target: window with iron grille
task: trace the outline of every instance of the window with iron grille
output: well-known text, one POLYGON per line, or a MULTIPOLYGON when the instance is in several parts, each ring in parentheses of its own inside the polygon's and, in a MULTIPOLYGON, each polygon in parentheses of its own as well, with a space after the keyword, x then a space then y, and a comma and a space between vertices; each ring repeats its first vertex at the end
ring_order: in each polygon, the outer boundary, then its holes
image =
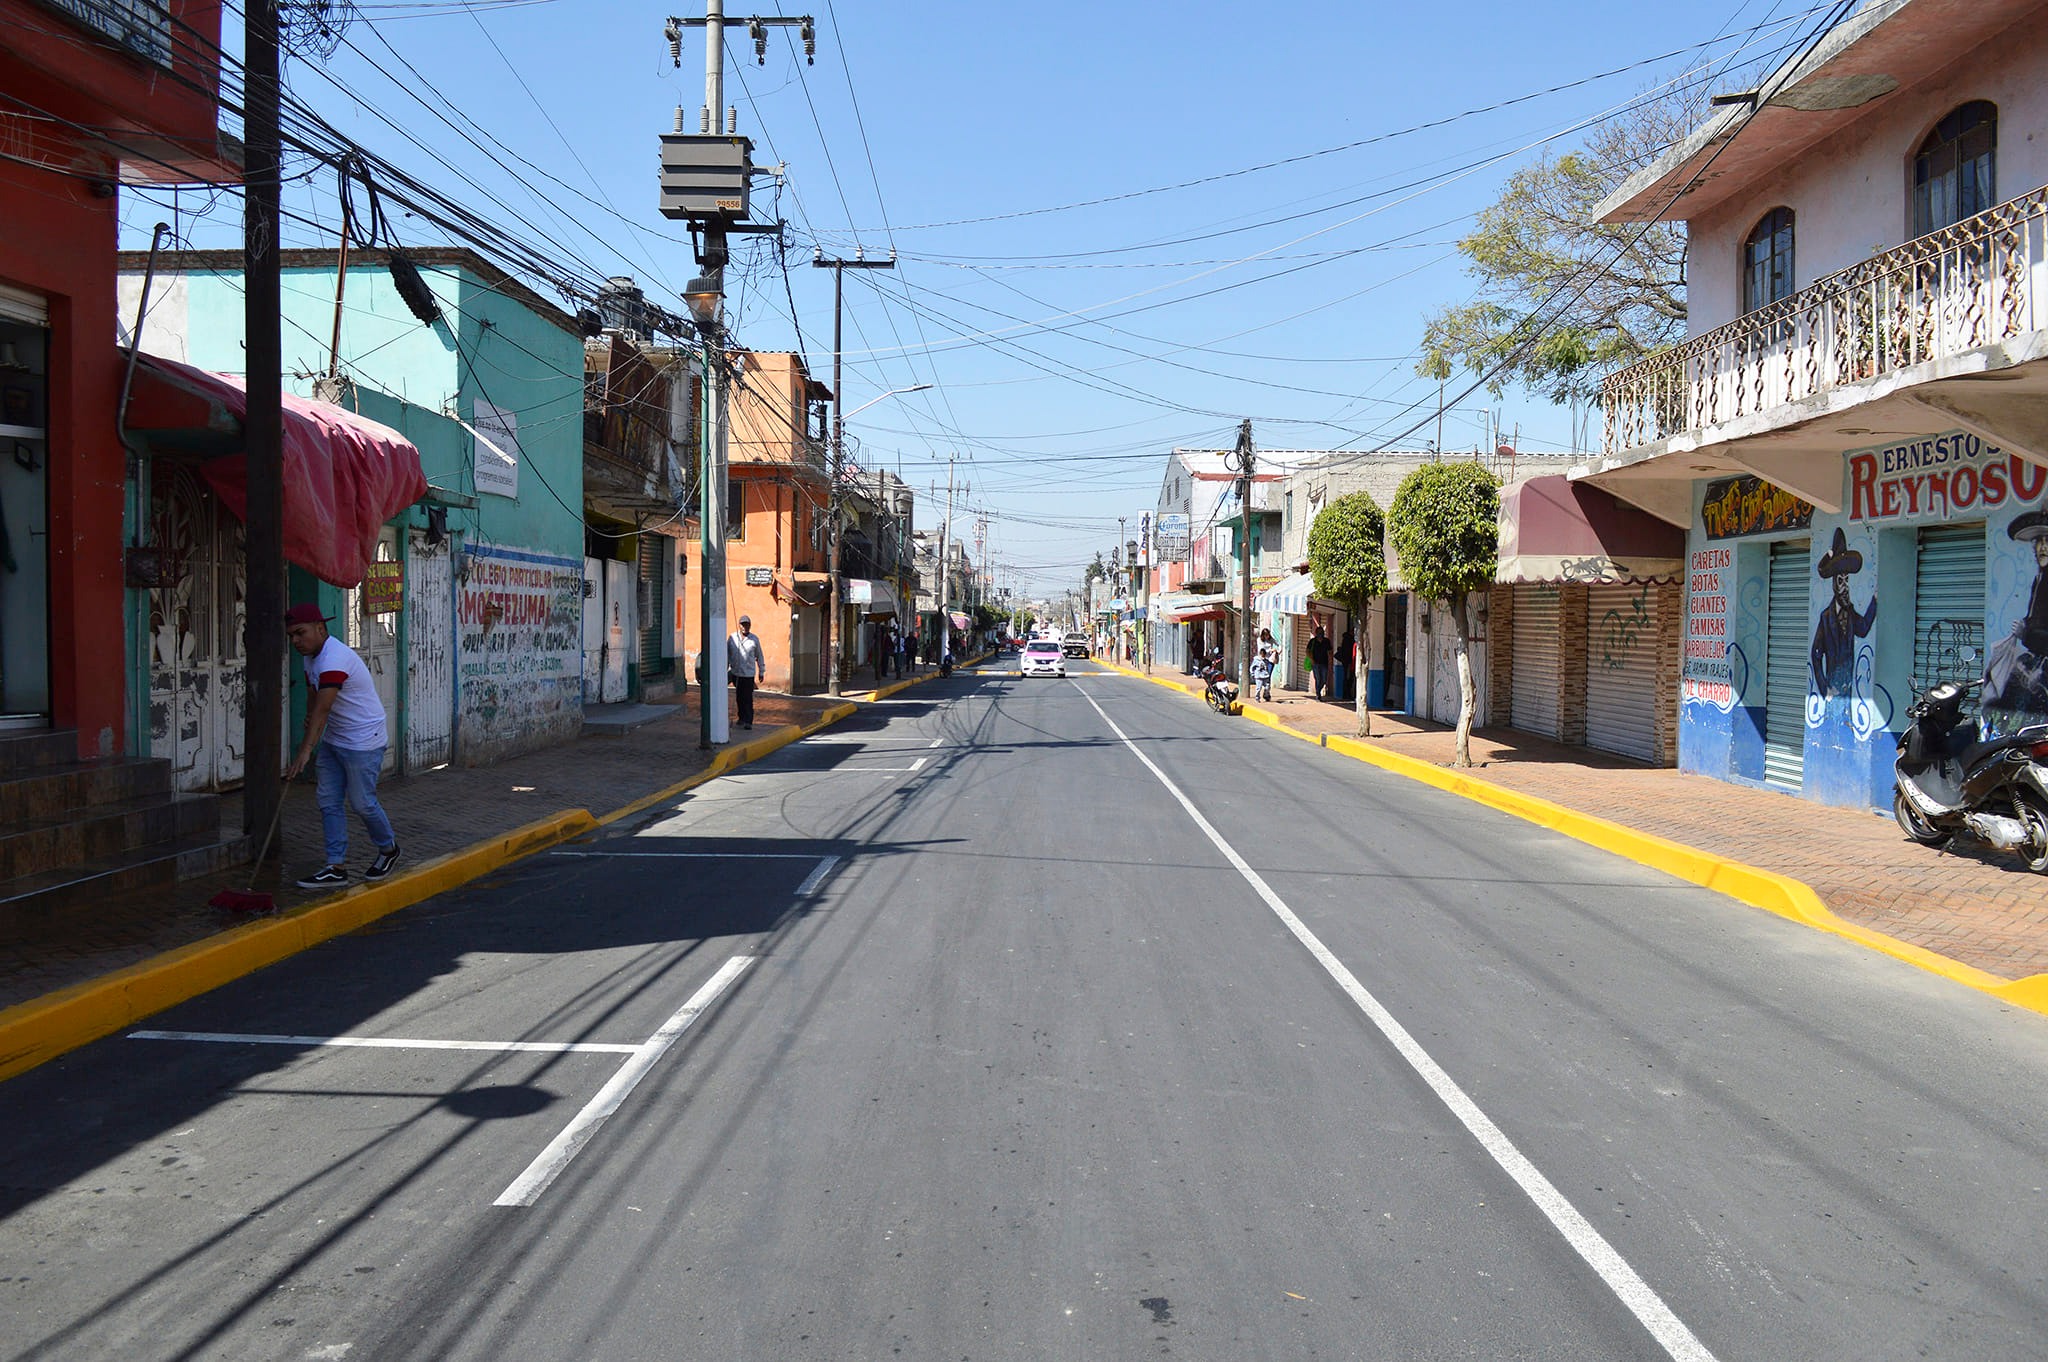
POLYGON ((1957 108, 1941 120, 1920 146, 1913 163, 1912 228, 1914 236, 1922 236, 1984 211, 1997 203, 1995 176, 1997 107, 1988 101, 1973 101, 1957 108))
POLYGON ((1750 231, 1743 245, 1743 311, 1747 313, 1789 296, 1794 290, 1794 216, 1790 208, 1778 207, 1765 214, 1750 231))

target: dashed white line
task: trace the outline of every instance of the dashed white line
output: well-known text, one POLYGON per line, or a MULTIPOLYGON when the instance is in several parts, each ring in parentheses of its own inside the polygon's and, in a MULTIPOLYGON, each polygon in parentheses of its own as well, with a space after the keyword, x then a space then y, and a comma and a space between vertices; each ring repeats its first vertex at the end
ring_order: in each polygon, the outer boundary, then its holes
POLYGON ((840 858, 835 855, 822 858, 808 877, 800 884, 795 892, 795 896, 800 899, 810 897, 839 862, 840 858))
POLYGON ((1715 1362, 1714 1356, 1607 1240, 1534 1165, 1328 947, 1301 920, 1170 779, 1084 690, 1083 694, 1129 750, 1154 775, 1213 844, 1500 1167, 1522 1188, 1541 1212, 1675 1362, 1715 1362))
POLYGON ((652 1067, 722 992, 759 958, 735 955, 646 1041, 634 1048, 633 1057, 626 1062, 573 1119, 493 1203, 499 1206, 531 1206, 619 1106, 652 1067))

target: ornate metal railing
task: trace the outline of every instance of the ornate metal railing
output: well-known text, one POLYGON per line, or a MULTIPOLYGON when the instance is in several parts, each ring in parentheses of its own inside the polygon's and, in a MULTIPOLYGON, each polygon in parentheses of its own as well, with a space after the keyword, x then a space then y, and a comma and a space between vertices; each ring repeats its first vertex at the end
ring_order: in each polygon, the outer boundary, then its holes
POLYGON ((2048 263, 2044 263, 2044 238, 2048 238, 2048 188, 2042 188, 1828 276, 1800 292, 1610 375, 1602 384, 1606 452, 1611 456, 1688 430, 1713 426, 1829 390, 2012 338, 2048 324, 2048 263))

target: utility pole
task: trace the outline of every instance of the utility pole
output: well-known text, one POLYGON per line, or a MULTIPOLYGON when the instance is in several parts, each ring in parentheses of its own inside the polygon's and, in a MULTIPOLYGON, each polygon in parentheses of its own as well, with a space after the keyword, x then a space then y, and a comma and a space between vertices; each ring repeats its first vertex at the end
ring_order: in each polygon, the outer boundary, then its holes
POLYGON ((954 463, 958 455, 949 451, 945 513, 942 522, 939 562, 940 585, 939 592, 941 602, 940 649, 943 657, 950 641, 951 620, 950 524, 952 516, 954 487, 954 463))
MULTIPOLYGON (((702 708, 699 743, 706 748, 726 742, 731 734, 726 703, 726 492, 729 434, 724 376, 726 349, 722 318, 723 270, 729 259, 728 233, 779 231, 781 226, 746 222, 751 142, 732 136, 737 110, 725 110, 723 75, 724 26, 723 0, 705 0, 705 18, 669 17, 664 32, 674 64, 680 69, 682 29, 702 27, 706 32, 705 95, 698 139, 683 136, 683 110, 677 109, 674 135, 662 138, 662 215, 686 219, 703 232, 696 259, 702 273, 685 287, 684 296, 704 342, 704 449, 700 490, 700 625, 702 708), (716 135, 722 120, 726 137, 716 135)), ((808 59, 815 60, 815 32, 811 16, 746 19, 758 59, 764 63, 769 26, 799 26, 808 59)))
POLYGON ((245 313, 246 612, 244 626, 247 697, 244 720, 244 834, 253 837, 270 826, 280 807, 283 759, 281 725, 285 699, 286 638, 284 620, 286 587, 283 539, 280 205, 279 56, 277 0, 248 0, 244 7, 245 313))
POLYGON ((1244 419, 1241 424, 1235 449, 1226 459, 1226 465, 1239 474, 1240 511, 1241 515, 1238 542, 1238 552, 1241 582, 1241 610, 1237 667, 1240 698, 1250 696, 1249 660, 1252 619, 1252 596, 1250 566, 1251 495, 1255 466, 1250 419, 1244 419))
POLYGON ((1152 542, 1150 512, 1141 515, 1141 537, 1144 559, 1141 593, 1139 640, 1139 662, 1146 675, 1151 673, 1151 633, 1150 604, 1152 568, 1152 542))
POLYGON ((856 259, 826 258, 820 248, 814 255, 813 266, 834 270, 833 393, 834 418, 831 463, 828 473, 828 522, 829 528, 828 603, 824 643, 829 658, 828 695, 838 697, 842 692, 843 668, 838 630, 841 607, 840 566, 842 530, 840 492, 844 469, 843 443, 845 410, 842 382, 842 342, 843 276, 845 269, 895 269, 894 251, 888 260, 866 260, 857 252, 856 259))

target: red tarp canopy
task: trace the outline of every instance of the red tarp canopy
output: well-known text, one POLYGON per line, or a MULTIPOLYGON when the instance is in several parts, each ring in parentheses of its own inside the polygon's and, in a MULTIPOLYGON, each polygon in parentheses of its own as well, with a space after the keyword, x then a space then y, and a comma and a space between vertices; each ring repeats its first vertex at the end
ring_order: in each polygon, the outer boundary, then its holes
POLYGON ((1503 490, 1500 513, 1497 582, 1610 582, 1674 578, 1683 574, 1686 532, 1647 513, 1621 503, 1598 487, 1555 474, 1532 478, 1503 490))
MULTIPOLYGON (((283 535, 285 558, 329 583, 343 588, 360 585, 373 558, 382 524, 424 496, 428 489, 417 448, 396 431, 344 409, 285 393, 283 397, 283 535)), ((242 380, 147 354, 140 356, 126 425, 163 446, 204 452, 240 445, 246 396, 242 380)), ((223 504, 246 522, 246 467, 244 454, 238 452, 204 461, 200 471, 223 504)))

